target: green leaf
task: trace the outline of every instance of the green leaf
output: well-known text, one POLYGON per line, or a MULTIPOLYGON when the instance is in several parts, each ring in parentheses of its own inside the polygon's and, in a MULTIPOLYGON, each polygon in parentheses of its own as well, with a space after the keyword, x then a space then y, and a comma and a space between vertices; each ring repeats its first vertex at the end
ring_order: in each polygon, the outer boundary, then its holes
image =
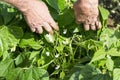
MULTIPOLYGON (((11 12, 7 11, 11 9, 11 7, 5 4, 1 3, 0 4, 0 15, 3 17, 0 19, 4 19, 2 20, 3 22, 2 26, 3 25, 4 25, 8 24, 11 20, 15 18, 16 12, 14 9, 13 12, 11 12)), ((13 8, 12 7, 12 9, 13 9, 13 8)))
POLYGON ((36 41, 33 34, 28 32, 26 32, 21 40, 19 44, 20 47, 23 48, 29 47, 37 50, 41 48, 42 46, 40 44, 41 42, 40 41, 36 41))
POLYGON ((98 7, 103 20, 107 20, 109 15, 110 14, 108 10, 100 6, 98 7))
POLYGON ((113 74, 113 80, 120 80, 120 69, 119 68, 115 68, 117 69, 114 69, 113 74))
POLYGON ((60 74, 60 78, 62 78, 63 79, 65 75, 65 72, 63 70, 60 74))
POLYGON ((55 35, 48 34, 44 35, 45 38, 48 43, 54 43, 55 40, 54 36, 55 35))
POLYGON ((93 57, 91 61, 92 62, 94 62, 105 58, 106 54, 107 53, 103 50, 105 49, 101 49, 99 50, 96 52, 95 52, 93 57))
POLYGON ((116 36, 114 35, 115 33, 115 31, 111 29, 107 28, 103 30, 100 36, 100 41, 102 41, 104 45, 103 46, 108 49, 109 49, 116 46, 116 44, 118 40, 116 36))
POLYGON ((9 80, 49 80, 48 74, 47 71, 36 67, 31 67, 33 68, 26 68, 22 69, 22 68, 11 69, 6 76, 6 79, 9 80))
POLYGON ((78 64, 77 66, 76 64, 70 72, 70 74, 65 76, 64 80, 112 80, 112 79, 108 73, 107 71, 105 74, 101 74, 103 73, 100 71, 101 70, 92 65, 85 65, 85 66, 78 64))
POLYGON ((58 80, 55 78, 50 78, 50 80, 58 80))
POLYGON ((17 39, 18 39, 18 40, 22 38, 24 34, 23 31, 22 27, 16 26, 8 26, 9 32, 10 33, 17 39))
MULTIPOLYGON (((22 29, 20 27, 17 27, 17 26, 9 26, 8 28, 7 26, 0 26, 1 28, 0 28, 0 56, 1 56, 8 51, 7 50, 11 50, 11 53, 13 51, 13 48, 15 49, 20 40, 20 39, 22 37, 23 33, 22 29), (20 35, 19 33, 21 33, 20 35)), ((15 50, 14 51, 15 51, 15 50)), ((3 56, 4 57, 4 56, 3 56)))
POLYGON ((19 75, 23 74, 23 69, 21 68, 14 68, 16 69, 12 69, 7 73, 6 78, 6 80, 12 80, 10 79, 15 80, 25 80, 23 79, 19 79, 22 77, 19 75))
POLYGON ((69 74, 64 77, 64 80, 79 80, 79 76, 80 72, 81 69, 85 67, 84 66, 80 64, 76 64, 70 71, 69 74))
POLYGON ((46 0, 49 5, 56 10, 57 10, 58 13, 59 11, 59 9, 57 3, 58 5, 58 1, 56 0, 46 0))
POLYGON ((24 80, 49 80, 48 74, 45 70, 35 67, 31 68, 30 67, 27 71, 26 69, 25 75, 24 73, 25 77, 24 80))
POLYGON ((5 60, 0 62, 0 77, 5 77, 8 72, 12 69, 14 68, 14 61, 11 59, 7 59, 5 60))
POLYGON ((118 52, 116 48, 112 48, 106 53, 111 56, 117 56, 115 57, 120 56, 120 52, 118 52))
MULTIPOLYGON (((106 74, 99 74, 93 77, 91 80, 113 80, 108 73, 106 74)), ((88 78, 88 80, 89 80, 89 79, 88 78)))
POLYGON ((59 16, 58 21, 59 26, 65 26, 70 24, 74 21, 74 17, 73 14, 74 16, 73 10, 69 9, 70 10, 67 10, 62 14, 59 16))
POLYGON ((114 67, 116 67, 116 68, 120 66, 120 62, 119 64, 120 60, 118 56, 117 58, 114 59, 113 57, 114 61, 114 67))
POLYGON ((102 47, 102 42, 91 39, 87 40, 86 40, 80 43, 75 44, 79 46, 80 46, 88 50, 92 49, 96 49, 102 47))
POLYGON ((107 27, 107 21, 109 14, 110 14, 108 10, 100 6, 98 7, 99 9, 101 22, 102 23, 102 27, 107 27))
POLYGON ((0 26, 4 24, 3 17, 4 16, 0 15, 0 26))
POLYGON ((11 69, 6 76, 6 79, 8 80, 12 80, 10 79, 15 80, 49 80, 48 74, 46 70, 35 67, 31 67, 33 68, 23 68, 25 69, 19 68, 11 69))
POLYGON ((35 51, 31 52, 29 59, 30 60, 31 60, 37 56, 35 55, 37 55, 41 52, 39 51, 35 51))
POLYGON ((52 63, 54 58, 51 56, 52 54, 49 50, 45 49, 43 49, 43 51, 41 53, 41 58, 38 62, 39 65, 44 65, 42 67, 46 68, 52 63))
POLYGON ((49 9, 50 11, 50 13, 52 17, 54 20, 58 20, 59 14, 58 12, 51 8, 49 9))
POLYGON ((111 71, 112 71, 114 66, 114 62, 113 61, 109 55, 107 55, 106 65, 108 70, 111 71))
POLYGON ((18 55, 15 60, 15 64, 17 65, 21 64, 24 60, 25 59, 25 55, 21 53, 21 54, 18 55))
POLYGON ((60 11, 64 10, 66 8, 66 4, 65 0, 58 0, 58 6, 60 11))

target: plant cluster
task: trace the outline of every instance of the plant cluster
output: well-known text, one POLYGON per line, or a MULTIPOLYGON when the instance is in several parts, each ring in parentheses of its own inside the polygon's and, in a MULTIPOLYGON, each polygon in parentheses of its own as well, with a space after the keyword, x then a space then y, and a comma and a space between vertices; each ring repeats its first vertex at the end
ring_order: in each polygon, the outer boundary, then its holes
POLYGON ((31 32, 22 15, 19 11, 12 6, 2 2, 0 4, 0 80, 119 80, 120 78, 120 24, 119 26, 118 24, 116 29, 111 29, 107 28, 107 20, 109 15, 109 11, 100 6, 99 7, 101 23, 102 23, 102 29, 101 29, 97 31, 84 31, 82 23, 81 25, 77 25, 75 22, 74 12, 72 7, 75 0, 43 0, 47 5, 54 20, 58 23, 60 30, 59 32, 54 31, 54 35, 50 35, 45 32, 41 35, 34 33, 31 32))

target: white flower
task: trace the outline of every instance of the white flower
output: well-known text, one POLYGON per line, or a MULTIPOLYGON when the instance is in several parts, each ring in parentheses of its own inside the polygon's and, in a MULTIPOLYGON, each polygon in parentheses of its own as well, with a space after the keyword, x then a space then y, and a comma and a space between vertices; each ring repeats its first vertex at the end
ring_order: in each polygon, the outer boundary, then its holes
POLYGON ((68 43, 69 45, 69 40, 67 38, 64 42, 63 40, 63 44, 67 45, 68 43))
POLYGON ((46 55, 49 56, 50 54, 50 52, 46 52, 46 55))
POLYGON ((111 56, 109 55, 106 56, 108 57, 106 58, 111 59, 111 56))
POLYGON ((61 67, 58 65, 54 68, 57 70, 61 67))
POLYGON ((115 10, 111 10, 112 13, 115 13, 115 10))
POLYGON ((46 37, 50 40, 48 41, 53 42, 53 38, 52 35, 48 34, 46 34, 46 37))
POLYGON ((58 58, 59 56, 59 54, 57 54, 56 53, 55 58, 58 58))
POLYGON ((15 46, 11 48, 11 52, 14 52, 16 50, 16 46, 15 46))
POLYGON ((67 29, 64 29, 63 32, 63 34, 66 34, 67 33, 67 29))
POLYGON ((117 4, 120 6, 120 3, 117 4))

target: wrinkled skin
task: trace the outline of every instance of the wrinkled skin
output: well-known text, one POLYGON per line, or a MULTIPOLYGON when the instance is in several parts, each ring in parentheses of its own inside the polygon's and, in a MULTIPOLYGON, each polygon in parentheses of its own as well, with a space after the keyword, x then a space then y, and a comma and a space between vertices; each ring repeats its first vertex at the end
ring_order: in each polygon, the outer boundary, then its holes
POLYGON ((52 28, 55 28, 53 29, 58 30, 58 27, 54 20, 52 18, 48 10, 48 9, 44 3, 39 1, 34 2, 33 4, 33 2, 29 4, 28 3, 28 7, 32 9, 33 10, 28 11, 30 12, 25 14, 26 13, 23 13, 28 24, 33 32, 35 32, 36 30, 36 32, 41 34, 43 32, 43 28, 48 32, 51 34, 53 34, 53 32, 52 28))
MULTIPOLYGON (((53 34, 53 29, 58 30, 59 30, 58 26, 57 25, 51 16, 46 5, 42 1, 36 0, 4 0, 4 1, 9 3, 11 4, 20 10, 23 14, 27 22, 30 27, 30 30, 31 28, 32 32, 36 32, 40 34, 44 31, 42 30, 45 29, 48 33, 53 34)), ((101 24, 98 17, 99 17, 98 4, 98 0, 79 0, 75 3, 74 4, 74 10, 76 18, 76 21, 78 24, 83 23, 84 25, 85 30, 89 30, 90 29, 95 30, 100 28, 101 26, 101 24)))
POLYGON ((91 30, 89 29, 96 30, 100 28, 101 28, 101 24, 99 20, 99 16, 98 5, 98 0, 77 0, 79 1, 75 2, 73 8, 74 6, 75 17, 76 15, 76 21, 78 24, 83 23, 84 25, 84 29, 87 30, 91 30))
POLYGON ((44 31, 42 30, 45 29, 48 33, 53 34, 53 29, 57 30, 59 29, 57 25, 51 16, 49 12, 47 7, 44 2, 37 0, 4 0, 7 2, 11 4, 20 10, 23 14, 28 24, 29 25, 32 32, 36 32, 40 34, 44 31))

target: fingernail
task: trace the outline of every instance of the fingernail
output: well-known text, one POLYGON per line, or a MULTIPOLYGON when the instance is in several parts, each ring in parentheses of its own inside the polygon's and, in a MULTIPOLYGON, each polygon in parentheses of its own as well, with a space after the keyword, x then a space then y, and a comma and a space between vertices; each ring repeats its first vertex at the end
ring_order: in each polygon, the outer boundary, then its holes
POLYGON ((102 27, 101 22, 99 22, 98 29, 100 29, 102 27))
POLYGON ((58 25, 57 25, 55 30, 59 31, 59 29, 58 25))
POLYGON ((96 29, 96 27, 95 26, 91 26, 91 28, 94 32, 96 29))
POLYGON ((51 30, 50 32, 49 30, 49 34, 53 35, 53 31, 51 30))
POLYGON ((34 32, 37 30, 35 28, 31 28, 31 31, 34 32))
POLYGON ((89 29, 89 25, 88 24, 84 24, 84 28, 87 32, 89 29))

